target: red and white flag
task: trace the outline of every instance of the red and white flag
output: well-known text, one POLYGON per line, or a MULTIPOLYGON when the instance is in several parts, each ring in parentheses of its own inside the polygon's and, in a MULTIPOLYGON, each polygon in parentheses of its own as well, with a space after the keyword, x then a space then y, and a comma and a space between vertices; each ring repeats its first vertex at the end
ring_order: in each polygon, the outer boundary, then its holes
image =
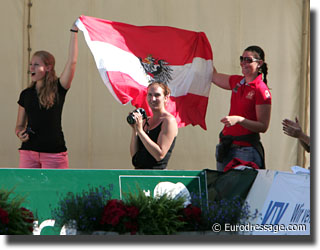
POLYGON ((165 109, 175 116, 179 127, 185 126, 189 124, 199 125, 206 130, 205 119, 212 76, 212 52, 210 44, 204 32, 196 32, 165 26, 137 26, 85 16, 81 16, 77 21, 77 26, 83 33, 88 46, 93 54, 96 64, 104 83, 112 94, 120 103, 126 104, 130 101, 133 106, 144 108, 150 116, 151 110, 148 106, 146 99, 147 87, 151 81, 161 81, 167 84, 171 91, 170 100, 165 109))

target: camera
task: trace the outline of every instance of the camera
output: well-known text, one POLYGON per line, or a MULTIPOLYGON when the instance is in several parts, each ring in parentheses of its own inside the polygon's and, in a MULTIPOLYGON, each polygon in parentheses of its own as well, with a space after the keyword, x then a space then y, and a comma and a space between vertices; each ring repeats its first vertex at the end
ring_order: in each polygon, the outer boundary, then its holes
POLYGON ((135 124, 136 122, 135 118, 133 114, 134 112, 139 113, 141 114, 143 119, 147 119, 147 115, 145 110, 143 108, 139 108, 130 113, 127 117, 127 122, 130 124, 135 124))
POLYGON ((29 134, 27 135, 35 134, 35 132, 30 128, 32 127, 27 127, 25 132, 22 134, 29 134))

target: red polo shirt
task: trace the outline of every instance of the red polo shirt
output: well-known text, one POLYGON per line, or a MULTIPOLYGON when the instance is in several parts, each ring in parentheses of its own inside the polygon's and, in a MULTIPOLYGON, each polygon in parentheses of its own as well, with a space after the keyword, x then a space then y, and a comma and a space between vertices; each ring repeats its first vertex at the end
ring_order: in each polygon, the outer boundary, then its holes
MULTIPOLYGON (((260 74, 255 80, 249 83, 245 83, 244 77, 240 75, 234 75, 230 77, 229 81, 232 92, 229 116, 235 115, 244 117, 250 120, 257 121, 256 110, 256 105, 271 104, 271 94, 266 84, 262 80, 262 75, 260 74)), ((223 134, 226 135, 238 136, 252 133, 253 132, 243 127, 239 124, 228 127, 225 126, 223 130, 223 134)), ((249 146, 250 144, 244 142, 240 142, 234 141, 233 143, 238 145, 249 146)))

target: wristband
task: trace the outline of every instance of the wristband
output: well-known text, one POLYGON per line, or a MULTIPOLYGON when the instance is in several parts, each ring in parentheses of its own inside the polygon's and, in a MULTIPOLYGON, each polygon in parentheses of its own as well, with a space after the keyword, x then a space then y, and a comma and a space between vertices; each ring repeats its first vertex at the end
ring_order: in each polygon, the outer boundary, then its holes
POLYGON ((78 30, 70 29, 71 33, 72 32, 78 33, 78 30))

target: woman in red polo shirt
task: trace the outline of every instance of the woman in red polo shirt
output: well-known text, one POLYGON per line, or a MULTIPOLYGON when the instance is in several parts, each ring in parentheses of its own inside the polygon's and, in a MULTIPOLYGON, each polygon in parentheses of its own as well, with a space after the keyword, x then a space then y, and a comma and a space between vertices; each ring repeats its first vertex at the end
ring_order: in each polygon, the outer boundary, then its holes
POLYGON ((269 125, 271 113, 271 95, 267 83, 267 76, 268 70, 265 58, 264 52, 259 46, 251 46, 245 49, 240 59, 240 65, 242 69, 242 75, 229 75, 218 73, 214 67, 212 82, 223 89, 232 90, 230 111, 228 115, 222 118, 221 121, 224 125, 224 127, 220 134, 220 142, 217 146, 216 150, 217 168, 218 171, 223 171, 225 166, 234 158, 238 158, 242 160, 256 163, 261 169, 265 168, 264 153, 263 147, 260 141, 259 133, 265 133, 269 125))

